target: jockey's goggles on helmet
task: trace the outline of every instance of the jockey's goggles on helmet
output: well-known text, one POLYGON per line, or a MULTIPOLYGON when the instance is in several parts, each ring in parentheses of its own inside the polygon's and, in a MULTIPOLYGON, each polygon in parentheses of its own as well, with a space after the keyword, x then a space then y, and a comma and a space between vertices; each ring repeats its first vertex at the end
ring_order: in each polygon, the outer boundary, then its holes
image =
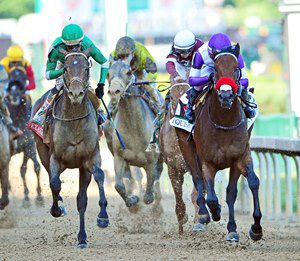
POLYGON ((72 52, 76 52, 80 51, 81 47, 81 43, 77 43, 79 44, 71 45, 67 45, 66 48, 67 46, 67 51, 72 52))
POLYGON ((175 49, 178 54, 182 54, 183 55, 188 54, 192 52, 194 48, 194 46, 188 49, 175 49))

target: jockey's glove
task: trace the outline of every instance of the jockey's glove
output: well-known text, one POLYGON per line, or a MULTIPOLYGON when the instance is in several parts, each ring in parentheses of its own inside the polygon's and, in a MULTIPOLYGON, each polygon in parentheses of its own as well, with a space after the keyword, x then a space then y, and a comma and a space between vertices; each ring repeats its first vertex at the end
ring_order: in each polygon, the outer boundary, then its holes
POLYGON ((98 83, 97 86, 96 90, 95 88, 95 92, 96 96, 100 99, 103 98, 104 94, 104 83, 98 83))

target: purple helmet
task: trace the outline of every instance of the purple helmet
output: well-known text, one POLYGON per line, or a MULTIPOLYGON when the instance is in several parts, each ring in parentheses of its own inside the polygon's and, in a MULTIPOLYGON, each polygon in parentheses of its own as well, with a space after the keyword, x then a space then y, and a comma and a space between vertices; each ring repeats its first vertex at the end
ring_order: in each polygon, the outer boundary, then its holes
POLYGON ((216 33, 218 34, 214 34, 210 39, 208 43, 208 50, 209 54, 212 54, 214 49, 218 51, 222 50, 223 49, 232 45, 230 40, 228 36, 226 34, 220 33, 216 33))

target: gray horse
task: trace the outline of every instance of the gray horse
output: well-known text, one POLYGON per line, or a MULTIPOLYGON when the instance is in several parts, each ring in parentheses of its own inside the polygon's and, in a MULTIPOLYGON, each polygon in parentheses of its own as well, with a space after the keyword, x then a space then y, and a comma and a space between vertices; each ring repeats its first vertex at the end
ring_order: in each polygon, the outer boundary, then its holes
MULTIPOLYGON (((48 148, 36 134, 35 136, 38 152, 44 166, 48 172, 53 199, 53 204, 50 211, 53 217, 59 217, 65 215, 65 208, 57 203, 62 200, 60 195, 61 185, 60 174, 67 168, 79 168, 79 192, 77 196, 77 208, 79 212, 80 220, 80 229, 78 235, 78 248, 85 248, 87 245, 87 237, 85 229, 85 213, 87 205, 87 189, 90 184, 92 173, 98 185, 100 197, 99 204, 101 209, 97 219, 98 226, 103 227, 107 227, 109 222, 106 210, 107 202, 104 191, 104 173, 101 168, 101 160, 98 139, 97 115, 89 97, 92 95, 89 90, 89 62, 87 57, 90 51, 90 48, 82 52, 68 53, 62 49, 61 52, 65 55, 64 72, 63 76, 64 82, 63 92, 62 96, 55 101, 52 110, 52 121, 50 124, 50 144, 48 148)), ((33 113, 37 111, 38 106, 33 108, 33 113)), ((46 93, 41 99, 48 97, 46 93)), ((36 101, 37 106, 42 101, 36 101)))
MULTIPOLYGON (((153 131, 153 122, 155 115, 149 106, 144 89, 132 85, 133 74, 129 65, 119 59, 111 65, 108 75, 109 87, 109 94, 111 98, 111 104, 116 108, 116 112, 113 121, 117 130, 119 131, 125 144, 125 149, 122 148, 115 131, 112 135, 111 129, 107 123, 104 130, 108 146, 114 156, 115 182, 116 180, 115 188, 125 202, 127 207, 131 207, 135 205, 139 202, 139 197, 131 194, 131 190, 126 188, 123 178, 131 178, 130 166, 143 167, 147 175, 147 183, 144 198, 144 202, 147 204, 153 203, 155 195, 156 203, 160 201, 161 197, 159 185, 159 180, 163 167, 163 162, 162 157, 154 152, 145 152, 149 141, 153 131)), ((160 97, 162 104, 162 97, 160 97)))
POLYGON ((30 96, 26 97, 25 93, 26 89, 26 83, 27 77, 25 73, 23 68, 16 68, 12 70, 9 76, 9 81, 7 93, 6 97, 11 118, 12 118, 14 126, 17 127, 23 131, 23 135, 17 139, 17 145, 14 151, 15 154, 23 152, 23 162, 21 166, 21 176, 23 181, 24 189, 24 198, 23 205, 27 207, 30 203, 28 195, 29 193, 25 177, 27 169, 27 163, 30 158, 34 162, 34 170, 36 174, 37 178, 37 193, 36 202, 39 206, 43 204, 43 198, 41 194, 40 177, 40 165, 37 159, 36 154, 36 149, 35 144, 34 137, 32 133, 26 126, 26 125, 30 118, 31 108, 31 103, 30 96))
POLYGON ((0 119, 0 177, 2 193, 2 197, 0 199, 0 210, 2 210, 8 205, 9 201, 8 195, 9 185, 9 178, 8 180, 9 172, 9 164, 11 156, 10 151, 9 137, 9 133, 7 128, 2 119, 1 117, 0 119))

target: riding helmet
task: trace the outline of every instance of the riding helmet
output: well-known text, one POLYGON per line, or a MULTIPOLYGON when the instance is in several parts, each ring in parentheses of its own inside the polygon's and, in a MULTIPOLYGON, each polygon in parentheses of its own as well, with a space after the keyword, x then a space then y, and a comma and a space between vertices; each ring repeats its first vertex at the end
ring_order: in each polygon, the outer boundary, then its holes
POLYGON ((65 26, 62 31, 62 41, 67 45, 75 45, 79 44, 82 40, 84 36, 83 30, 82 29, 79 25, 75 24, 69 24, 65 26))

